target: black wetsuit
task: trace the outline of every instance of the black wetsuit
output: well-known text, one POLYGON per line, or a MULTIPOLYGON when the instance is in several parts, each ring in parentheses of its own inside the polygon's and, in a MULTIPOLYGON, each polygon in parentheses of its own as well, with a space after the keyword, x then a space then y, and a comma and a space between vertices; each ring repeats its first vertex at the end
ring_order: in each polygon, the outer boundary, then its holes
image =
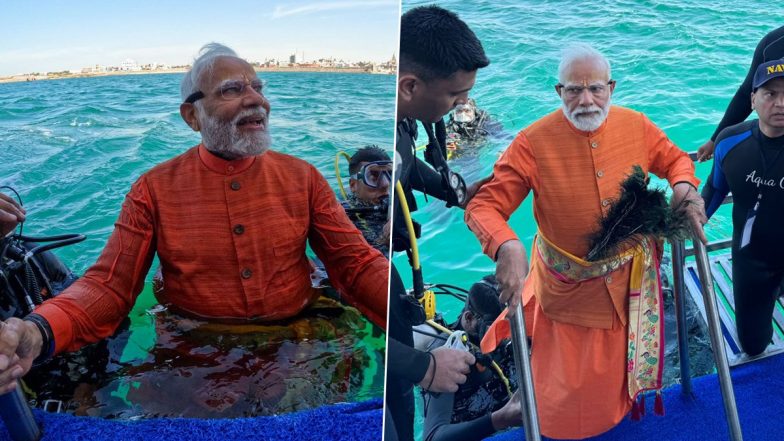
MULTIPOLYGON (((461 385, 456 393, 433 394, 423 391, 424 405, 424 441, 472 441, 486 438, 496 432, 491 422, 491 413, 501 408, 509 398, 505 384, 488 366, 482 374, 472 371, 465 383, 461 385)), ((513 354, 510 346, 502 346, 493 354, 496 361, 511 383, 512 390, 516 389, 513 354)), ((428 350, 432 350, 444 344, 445 340, 435 339, 428 350)))
MULTIPOLYGON (((406 290, 394 264, 391 269, 387 356, 386 397, 386 406, 395 423, 385 427, 397 429, 397 439, 401 441, 413 440, 414 399, 412 386, 423 379, 430 362, 430 357, 427 353, 414 349, 413 344, 412 326, 418 324, 414 318, 413 307, 406 299, 406 290)), ((446 193, 442 187, 441 176, 426 164, 415 156, 416 125, 415 121, 405 120, 398 123, 396 149, 402 160, 400 181, 403 187, 410 210, 416 210, 416 203, 412 190, 418 190, 442 200, 446 200, 446 193)), ((396 195, 392 233, 394 251, 402 251, 408 249, 410 244, 403 215, 396 195)), ((388 429, 385 433, 385 439, 392 439, 388 429)))
POLYGON ((784 136, 770 139, 760 132, 758 120, 752 120, 724 129, 717 139, 713 169, 702 191, 708 217, 714 213, 729 191, 733 196, 732 218, 733 222, 732 261, 734 293, 738 336, 743 350, 750 355, 755 355, 764 351, 772 336, 772 314, 784 275, 784 229, 781 224, 784 217, 784 136), (744 246, 743 231, 759 200, 748 244, 744 246))
POLYGON ((355 194, 349 194, 346 200, 341 201, 341 205, 346 209, 348 217, 352 222, 360 231, 367 242, 382 253, 389 260, 389 248, 387 243, 384 243, 380 240, 383 236, 383 229, 388 220, 388 211, 381 206, 379 210, 371 210, 380 206, 359 199, 355 194), (369 209, 364 212, 363 209, 369 209))
POLYGON ((763 63, 773 60, 784 58, 784 25, 768 33, 758 44, 755 50, 750 68, 745 79, 731 101, 726 110, 723 118, 710 139, 715 141, 720 132, 726 128, 744 121, 751 113, 751 108, 750 95, 752 91, 752 83, 755 72, 758 66, 763 63))

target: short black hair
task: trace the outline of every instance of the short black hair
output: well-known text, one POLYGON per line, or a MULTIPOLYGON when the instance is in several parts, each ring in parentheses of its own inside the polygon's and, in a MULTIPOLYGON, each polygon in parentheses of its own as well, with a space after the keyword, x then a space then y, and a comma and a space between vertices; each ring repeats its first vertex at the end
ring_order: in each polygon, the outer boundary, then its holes
POLYGON ((470 72, 485 67, 490 63, 479 40, 471 29, 454 13, 437 6, 422 6, 410 10, 401 16, 400 49, 400 72, 412 72, 424 81, 448 78, 459 70, 470 72))
POLYGON ((389 161, 391 160, 387 152, 383 149, 375 145, 368 145, 361 148, 354 153, 349 162, 349 171, 352 175, 358 172, 361 168, 360 164, 363 162, 384 161, 389 161))

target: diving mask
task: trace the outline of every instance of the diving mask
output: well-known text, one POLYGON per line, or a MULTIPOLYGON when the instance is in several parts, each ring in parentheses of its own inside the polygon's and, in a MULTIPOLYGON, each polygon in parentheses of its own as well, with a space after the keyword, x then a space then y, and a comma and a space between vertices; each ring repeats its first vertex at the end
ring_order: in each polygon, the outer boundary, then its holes
POLYGON ((363 165, 359 172, 351 177, 357 180, 360 180, 369 187, 374 188, 378 188, 385 179, 387 184, 391 184, 392 170, 392 161, 386 160, 384 161, 374 161, 363 165))
POLYGON ((475 118, 475 111, 473 107, 469 104, 458 104, 453 111, 453 118, 455 122, 462 123, 467 123, 472 122, 475 118))

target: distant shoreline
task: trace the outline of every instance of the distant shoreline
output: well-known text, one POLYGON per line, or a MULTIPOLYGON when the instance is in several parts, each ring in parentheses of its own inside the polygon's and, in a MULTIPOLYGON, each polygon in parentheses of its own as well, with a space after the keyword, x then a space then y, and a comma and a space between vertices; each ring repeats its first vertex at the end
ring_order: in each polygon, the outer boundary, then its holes
MULTIPOLYGON (((32 75, 19 75, 7 77, 0 77, 0 83, 5 83, 26 82, 81 78, 112 76, 138 75, 183 73, 187 72, 187 68, 176 68, 172 69, 147 71, 121 71, 67 74, 48 76, 40 75, 36 76, 32 75)), ((366 73, 371 74, 394 75, 394 71, 384 71, 374 72, 359 68, 336 68, 314 67, 301 67, 255 67, 256 72, 280 72, 303 73, 319 72, 322 73, 336 73, 357 74, 366 73)))

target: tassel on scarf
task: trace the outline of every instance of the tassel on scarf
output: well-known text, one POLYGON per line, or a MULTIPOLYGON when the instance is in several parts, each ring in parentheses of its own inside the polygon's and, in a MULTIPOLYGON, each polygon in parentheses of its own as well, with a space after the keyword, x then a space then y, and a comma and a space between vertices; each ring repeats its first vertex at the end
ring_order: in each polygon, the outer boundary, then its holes
POLYGON ((645 393, 640 393, 639 403, 640 407, 640 414, 641 416, 645 416, 646 412, 645 397, 645 393))
POLYGON ((639 421, 641 420, 641 416, 639 403, 635 400, 634 400, 632 408, 632 413, 631 417, 632 421, 639 421))
POLYGON ((657 391, 656 394, 654 410, 655 414, 659 416, 664 416, 665 414, 663 399, 661 392, 662 391, 657 391))

